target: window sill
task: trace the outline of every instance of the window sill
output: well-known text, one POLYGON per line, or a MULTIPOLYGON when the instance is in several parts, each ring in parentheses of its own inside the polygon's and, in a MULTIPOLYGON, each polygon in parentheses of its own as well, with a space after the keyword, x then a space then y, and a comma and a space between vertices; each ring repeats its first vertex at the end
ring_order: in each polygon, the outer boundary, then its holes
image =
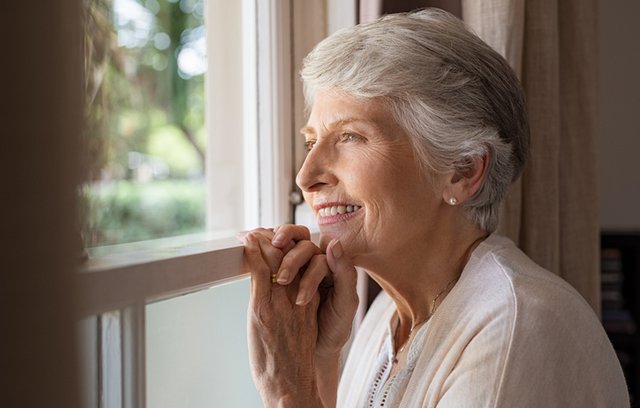
POLYGON ((85 317, 138 304, 144 304, 200 290, 244 278, 248 275, 242 273, 242 260, 243 248, 236 237, 219 238, 211 234, 197 234, 187 236, 121 245, 90 250, 91 257, 80 267, 77 280, 78 308, 80 317, 85 317))

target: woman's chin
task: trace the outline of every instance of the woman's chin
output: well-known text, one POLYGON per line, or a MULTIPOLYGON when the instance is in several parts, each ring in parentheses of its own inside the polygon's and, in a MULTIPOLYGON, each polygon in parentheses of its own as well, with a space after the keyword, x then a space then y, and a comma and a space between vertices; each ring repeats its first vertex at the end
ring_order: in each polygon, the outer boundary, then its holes
POLYGON ((352 233, 347 232, 343 231, 324 231, 321 229, 319 245, 321 249, 325 252, 329 244, 333 240, 338 239, 342 245, 344 253, 351 257, 353 257, 358 250, 354 245, 356 241, 352 233))
POLYGON ((323 252, 326 252, 326 250, 330 242, 334 239, 340 237, 338 237, 333 234, 329 233, 321 232, 320 234, 320 238, 319 245, 323 252))

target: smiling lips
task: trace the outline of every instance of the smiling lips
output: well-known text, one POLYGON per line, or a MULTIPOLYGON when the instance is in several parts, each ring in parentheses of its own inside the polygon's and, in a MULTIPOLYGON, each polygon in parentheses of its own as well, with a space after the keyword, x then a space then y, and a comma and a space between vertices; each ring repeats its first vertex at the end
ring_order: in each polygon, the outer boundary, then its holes
POLYGON ((318 218, 318 223, 321 225, 334 223, 345 220, 352 217, 357 211, 361 209, 361 206, 355 205, 351 205, 341 204, 339 205, 330 205, 324 206, 317 210, 318 218))

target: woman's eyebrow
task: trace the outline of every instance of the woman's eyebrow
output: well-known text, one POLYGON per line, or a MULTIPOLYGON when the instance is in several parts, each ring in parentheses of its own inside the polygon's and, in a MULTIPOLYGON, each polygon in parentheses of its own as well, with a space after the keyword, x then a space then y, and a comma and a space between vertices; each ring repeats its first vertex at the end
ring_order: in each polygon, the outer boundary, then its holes
MULTIPOLYGON (((361 123, 372 128, 377 131, 380 130, 380 126, 376 123, 372 121, 360 118, 354 118, 348 118, 337 120, 323 127, 330 129, 340 128, 341 127, 351 123, 361 123)), ((314 127, 308 126, 304 127, 300 129, 300 134, 315 134, 317 133, 314 127)))
POLYGON ((315 134, 315 130, 314 128, 309 126, 304 126, 306 127, 302 127, 299 132, 304 135, 309 134, 315 134))

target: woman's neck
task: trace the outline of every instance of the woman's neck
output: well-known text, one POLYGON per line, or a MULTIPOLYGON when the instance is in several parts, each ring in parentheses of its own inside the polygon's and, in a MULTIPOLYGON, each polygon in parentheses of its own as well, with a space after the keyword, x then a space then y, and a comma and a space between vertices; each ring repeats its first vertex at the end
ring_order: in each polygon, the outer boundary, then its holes
POLYGON ((382 254, 370 263, 376 267, 365 268, 369 274, 395 302, 399 320, 396 336, 396 344, 399 349, 409 337, 413 328, 428 320, 455 284, 475 247, 489 235, 475 227, 459 229, 456 234, 438 235, 436 239, 414 240, 393 253, 382 254))

